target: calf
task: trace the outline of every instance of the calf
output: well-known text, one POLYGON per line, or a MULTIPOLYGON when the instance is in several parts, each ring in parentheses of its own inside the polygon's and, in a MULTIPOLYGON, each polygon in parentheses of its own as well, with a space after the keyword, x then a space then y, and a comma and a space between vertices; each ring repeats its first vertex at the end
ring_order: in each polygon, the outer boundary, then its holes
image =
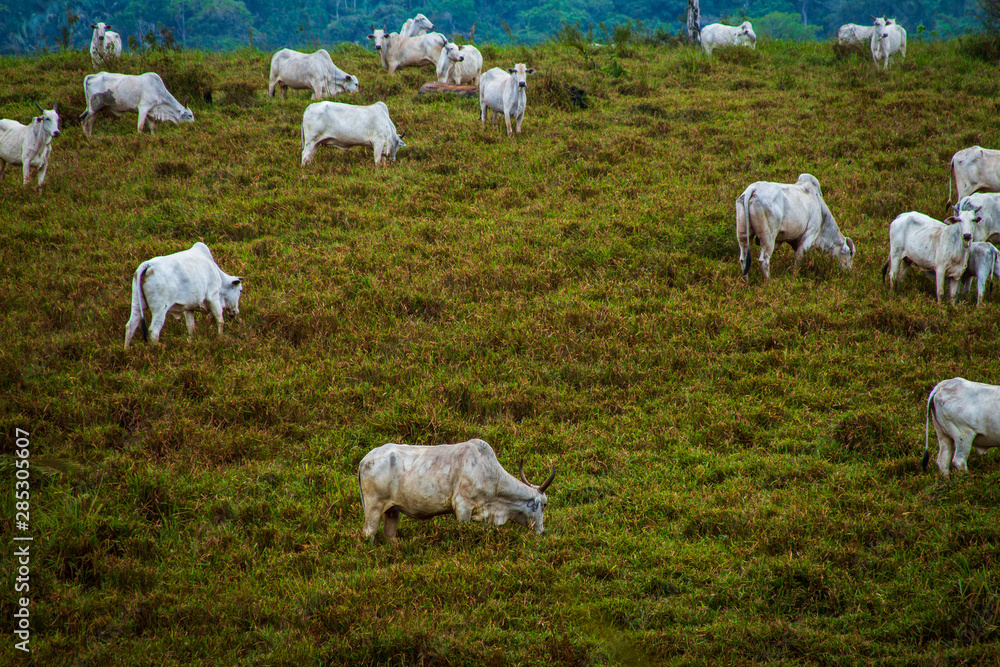
POLYGON ((527 68, 525 64, 518 64, 506 71, 496 67, 483 74, 480 79, 479 93, 481 109, 481 122, 485 125, 490 110, 495 121, 502 114, 505 120, 508 136, 513 135, 511 118, 516 119, 516 131, 520 135, 526 106, 526 75, 535 73, 534 68, 527 68))
POLYGON ((962 290, 967 293, 971 291, 971 284, 974 277, 977 282, 977 293, 976 304, 980 305, 988 282, 992 278, 1000 279, 1000 252, 992 243, 982 242, 974 242, 970 244, 966 269, 961 278, 962 290))
POLYGON ((520 481, 505 471, 489 444, 478 438, 461 443, 435 446, 416 446, 389 443, 371 450, 359 463, 358 478, 364 517, 363 535, 373 541, 384 514, 383 535, 388 542, 394 541, 401 514, 423 521, 440 515, 454 514, 459 522, 481 521, 502 525, 511 520, 533 529, 539 534, 544 532, 543 515, 547 502, 545 492, 555 477, 555 466, 544 484, 533 486, 524 478, 523 465, 519 467, 520 481))
POLYGON ((951 302, 955 302, 961 279, 966 269, 969 247, 977 230, 979 220, 974 211, 957 211, 957 216, 946 220, 954 224, 945 224, 919 212, 903 213, 890 223, 889 232, 890 249, 889 258, 882 270, 883 282, 888 268, 891 289, 904 277, 908 262, 918 268, 935 274, 937 302, 942 302, 945 286, 950 283, 951 302))
POLYGON ((0 120, 0 178, 8 165, 22 166, 23 185, 28 185, 31 167, 38 169, 37 186, 42 186, 45 180, 51 152, 52 138, 60 136, 58 111, 56 103, 48 112, 35 103, 41 115, 36 117, 26 126, 16 121, 5 119, 0 120))
POLYGON ((147 328, 144 317, 144 310, 148 304, 151 314, 148 337, 156 344, 168 313, 179 319, 184 314, 189 337, 195 330, 194 311, 210 312, 216 320, 219 336, 223 331, 223 311, 237 315, 239 311, 239 300, 242 290, 241 278, 228 275, 217 266, 208 247, 203 243, 197 242, 189 249, 171 255, 156 257, 140 264, 132 279, 131 315, 126 327, 124 348, 128 349, 131 340, 141 324, 143 339, 147 341, 147 328))
POLYGON ((942 475, 948 476, 951 465, 963 472, 967 470, 967 459, 973 447, 980 454, 984 454, 987 448, 1000 446, 1000 386, 972 382, 959 377, 939 382, 931 391, 927 401, 925 428, 925 448, 922 464, 926 471, 929 459, 929 423, 933 421, 938 441, 937 465, 942 475))
POLYGON ((1000 244, 1000 193, 989 192, 989 193, 976 192, 959 200, 957 206, 959 210, 973 210, 981 220, 973 241, 987 241, 1000 244))

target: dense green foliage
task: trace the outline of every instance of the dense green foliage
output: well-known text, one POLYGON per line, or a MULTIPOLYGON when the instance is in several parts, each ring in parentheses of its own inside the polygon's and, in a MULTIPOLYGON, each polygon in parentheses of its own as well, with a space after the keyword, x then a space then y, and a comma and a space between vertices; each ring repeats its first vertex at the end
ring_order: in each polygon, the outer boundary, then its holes
MULTIPOLYGON (((972 143, 1000 147, 996 67, 965 56, 956 43, 912 43, 902 66, 878 73, 868 58, 824 44, 760 41, 757 50, 656 49, 622 40, 613 51, 579 43, 483 48, 487 66, 533 65, 523 136, 480 125, 475 100, 414 94, 431 70, 385 74, 371 52, 349 44, 333 50, 334 61, 360 78, 362 90, 343 101, 385 101, 407 144, 396 163, 376 169, 369 151, 321 149, 313 165, 300 168, 300 121, 309 97, 265 98, 269 52, 127 55, 124 71, 157 70, 176 94, 214 90, 213 104, 194 99, 196 122, 136 135, 135 116, 99 119, 89 140, 73 119, 84 110, 81 81, 91 64, 82 51, 0 60, 7 85, 0 116, 28 120, 34 100, 59 102, 65 123, 42 194, 9 171, 0 182, 0 427, 31 432, 32 646, 36 664, 211 664, 576 665, 669 663, 984 664, 998 659, 1000 463, 995 452, 971 457, 969 473, 946 480, 920 469, 926 394, 942 378, 1000 381, 997 292, 981 307, 936 305, 931 281, 915 274, 894 294, 879 282, 889 220, 908 209, 943 214, 949 156, 972 143), (520 527, 403 520, 397 545, 363 542, 355 467, 368 450, 385 442, 435 444, 474 437, 488 440, 509 471, 522 456, 536 480, 557 463, 542 537, 520 527), (795 272, 787 248, 777 251, 768 284, 755 264, 745 286, 737 262, 733 201, 752 180, 794 181, 801 171, 816 174, 839 225, 858 244, 853 273, 816 252, 795 272), (246 280, 240 313, 219 337, 205 316, 192 339, 171 319, 159 344, 122 349, 132 273, 142 260, 190 247, 198 239, 210 245, 221 268, 246 280), (573 104, 567 85, 585 89, 585 109, 573 104), (64 474, 40 463, 72 464, 64 474)), ((11 546, 14 504, 7 490, 0 494, 0 531, 11 546)), ((13 618, 10 585, 0 597, 0 618, 13 618)), ((10 485, 12 440, 5 434, 4 484, 10 485)), ((0 655, 14 655, 9 634, 0 655)))
MULTIPOLYGON (((223 49, 252 44, 269 51, 284 47, 316 48, 343 41, 364 43, 371 24, 393 30, 418 12, 430 17, 438 30, 463 41, 471 38, 474 26, 477 42, 535 42, 549 38, 564 25, 593 26, 600 40, 607 27, 638 21, 652 35, 678 34, 687 4, 686 0, 625 0, 612 3, 606 0, 543 0, 539 2, 496 2, 492 0, 451 0, 441 3, 387 3, 380 0, 302 0, 126 0, 109 5, 103 0, 0 0, 0 53, 31 53, 64 45, 89 48, 92 22, 110 22, 136 50, 147 47, 151 41, 194 48, 223 49)), ((918 0, 879 2, 868 0, 842 0, 834 5, 814 0, 752 0, 746 3, 729 0, 702 0, 702 22, 737 21, 744 16, 763 21, 759 35, 785 39, 825 38, 836 35, 837 28, 844 23, 870 23, 870 15, 895 16, 915 37, 919 25, 923 39, 964 34, 980 25, 976 17, 980 2, 988 11, 997 0, 918 0)))

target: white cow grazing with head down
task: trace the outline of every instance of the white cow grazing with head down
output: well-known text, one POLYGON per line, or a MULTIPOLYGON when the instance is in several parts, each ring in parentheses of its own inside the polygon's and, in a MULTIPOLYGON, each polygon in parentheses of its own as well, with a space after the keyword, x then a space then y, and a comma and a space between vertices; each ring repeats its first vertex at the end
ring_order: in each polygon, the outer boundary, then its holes
POLYGON ((395 161, 398 148, 406 146, 389 116, 388 107, 380 101, 368 106, 352 105, 325 101, 312 104, 304 111, 302 127, 302 167, 311 161, 318 145, 331 145, 342 150, 355 146, 368 146, 373 149, 375 164, 379 164, 385 155, 395 161))
POLYGON ((29 125, 23 125, 17 121, 5 119, 0 120, 0 178, 8 165, 22 166, 23 185, 28 185, 31 167, 38 169, 38 186, 42 186, 45 180, 50 156, 52 138, 60 136, 59 119, 55 103, 52 110, 46 111, 36 104, 41 115, 33 118, 29 125))
POLYGON ((383 28, 378 30, 372 28, 372 33, 367 37, 373 40, 376 50, 380 53, 382 67, 392 74, 398 69, 402 67, 420 66, 426 63, 430 63, 436 66, 440 57, 441 50, 448 41, 442 33, 430 33, 409 37, 404 37, 397 33, 386 34, 383 28))
POLYGON ((448 42, 442 49, 437 65, 437 80, 441 83, 458 85, 469 84, 479 85, 483 60, 481 53, 474 46, 464 45, 460 47, 453 42, 448 42))
POLYGON ((242 290, 241 278, 228 275, 217 266, 208 247, 203 243, 197 242, 190 249, 170 255, 157 257, 141 263, 133 276, 131 315, 126 327, 124 348, 128 349, 131 340, 141 325, 144 341, 148 336, 143 312, 147 305, 152 313, 148 334, 153 343, 157 343, 168 312, 178 319, 185 317, 189 336, 193 334, 195 327, 194 312, 210 312, 216 320, 219 336, 223 331, 223 312, 230 312, 234 315, 239 314, 239 300, 242 290))
POLYGON ((195 121, 193 112, 184 104, 179 103, 167 90, 159 74, 149 72, 140 75, 129 75, 102 72, 85 77, 84 84, 87 109, 79 118, 86 134, 90 135, 97 115, 108 112, 118 117, 127 112, 138 111, 138 132, 142 131, 148 119, 151 134, 155 129, 155 121, 169 121, 175 123, 195 121))
POLYGON ((824 201, 818 180, 810 174, 801 174, 794 185, 769 182, 757 182, 750 185, 736 200, 736 231, 744 280, 749 280, 751 240, 756 237, 760 243, 761 251, 759 259, 765 279, 769 279, 769 262, 777 243, 786 242, 795 249, 795 267, 799 266, 805 253, 814 246, 838 258, 843 268, 850 271, 855 253, 855 246, 852 240, 842 235, 832 214, 824 201))
POLYGON ((494 68, 481 75, 479 89, 481 112, 481 123, 486 124, 490 110, 495 121, 502 114, 505 120, 508 136, 513 136, 512 117, 516 122, 516 131, 520 135, 526 106, 526 75, 535 73, 534 68, 527 68, 525 64, 520 63, 505 71, 500 68, 494 68))
POLYGON ((275 53, 271 61, 268 92, 271 97, 275 96, 276 88, 280 87, 284 99, 287 95, 287 89, 307 89, 313 92, 312 99, 317 100, 342 93, 352 93, 357 91, 359 83, 357 77, 346 73, 334 64, 329 54, 325 49, 321 49, 310 55, 285 48, 275 53))
POLYGON ((984 242, 974 242, 970 244, 966 268, 961 279, 963 291, 967 293, 971 291, 971 282, 974 277, 977 281, 977 295, 976 304, 980 305, 988 282, 992 277, 1000 281, 1000 252, 992 243, 984 242))
POLYGON ((925 471, 929 460, 929 423, 933 421, 938 441, 937 465, 942 475, 948 476, 951 465, 963 472, 967 470, 967 460, 972 447, 980 454, 984 454, 987 448, 1000 446, 1000 386, 972 382, 959 377, 939 382, 931 391, 927 403, 925 429, 925 449, 922 464, 925 471))
POLYGON ((985 193, 977 192, 960 199, 956 208, 960 210, 971 210, 977 213, 981 220, 973 241, 988 241, 1000 244, 1000 193, 985 193))
POLYGON ((93 32, 90 50, 94 69, 99 70, 104 64, 120 57, 122 52, 122 43, 120 35, 116 32, 110 30, 111 26, 100 22, 90 26, 93 32))
POLYGON ((434 26, 431 22, 425 15, 418 13, 415 17, 406 20, 398 33, 402 38, 417 36, 425 34, 429 31, 434 29, 434 26))
POLYGON ((1000 150, 985 149, 979 146, 973 146, 954 153, 950 163, 949 192, 948 202, 951 203, 951 188, 953 179, 957 190, 957 196, 959 200, 978 191, 991 192, 1000 192, 1000 150))
POLYGON ((547 504, 546 490, 555 476, 555 466, 544 484, 536 487, 525 480, 522 466, 520 470, 520 481, 505 471, 489 444, 478 438, 463 443, 437 446, 414 446, 402 444, 386 444, 372 450, 361 461, 357 472, 364 515, 363 535, 373 541, 384 514, 383 535, 388 542, 394 541, 401 514, 420 520, 428 520, 438 515, 454 514, 459 522, 480 521, 503 525, 510 519, 539 533, 544 533, 543 514, 547 504))
POLYGON ((749 21, 744 21, 740 26, 732 27, 717 23, 707 25, 701 29, 701 43, 706 54, 711 55, 715 48, 730 46, 748 46, 755 50, 756 36, 749 21))
POLYGON ((849 23, 841 26, 838 31, 838 42, 843 45, 854 44, 866 46, 870 45, 872 35, 875 29, 874 25, 862 25, 849 23))
POLYGON ((909 212, 900 215, 890 223, 889 230, 890 251, 888 260, 882 270, 883 282, 888 268, 891 289, 905 276, 907 261, 918 268, 935 275, 937 302, 942 302, 945 286, 950 284, 951 302, 955 303, 961 279, 966 269, 969 249, 980 220, 975 211, 956 211, 957 217, 947 218, 946 224, 918 212, 909 212))
POLYGON ((876 18, 874 24, 874 30, 870 39, 870 48, 873 59, 877 67, 884 69, 888 68, 891 57, 898 53, 905 59, 906 53, 906 31, 892 19, 876 18))

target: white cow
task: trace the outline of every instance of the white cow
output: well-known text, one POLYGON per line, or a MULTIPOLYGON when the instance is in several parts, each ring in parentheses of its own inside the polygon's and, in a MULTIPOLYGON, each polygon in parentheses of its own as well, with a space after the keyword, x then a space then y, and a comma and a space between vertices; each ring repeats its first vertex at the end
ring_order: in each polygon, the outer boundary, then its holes
POLYGON ((111 26, 100 22, 90 26, 93 32, 90 50, 94 70, 100 70, 102 65, 120 57, 122 52, 122 43, 120 35, 116 32, 110 30, 111 26))
POLYGON ((481 112, 481 123, 486 124, 490 110, 494 121, 502 114, 505 120, 508 136, 513 136, 512 118, 516 120, 516 131, 520 135, 526 106, 526 75, 535 73, 534 68, 527 68, 525 64, 520 63, 505 71, 500 68, 494 68, 481 75, 479 89, 481 112))
POLYGON ((956 152, 951 159, 949 179, 949 195, 948 202, 951 203, 951 188, 953 179, 957 190, 957 196, 959 200, 978 191, 991 192, 1000 192, 1000 150, 985 149, 979 146, 973 146, 956 152))
POLYGON ((429 31, 434 29, 434 25, 430 21, 425 15, 418 13, 415 17, 406 20, 398 33, 402 38, 417 36, 425 34, 429 31))
POLYGON ((268 95, 274 97, 277 87, 281 88, 282 97, 286 98, 288 88, 297 89, 307 89, 313 92, 312 99, 316 100, 342 93, 352 93, 357 91, 359 83, 357 77, 346 73, 334 64, 329 54, 324 48, 310 54, 301 53, 287 48, 275 53, 271 61, 268 95))
POLYGON ((711 55, 715 48, 730 46, 748 46, 755 50, 756 36, 749 21, 744 21, 740 26, 732 27, 717 23, 706 25, 701 30, 701 44, 707 55, 711 55))
POLYGON ((967 293, 971 291, 971 282, 974 277, 977 281, 977 295, 976 304, 980 305, 988 282, 992 277, 1000 281, 1000 252, 992 243, 984 242, 974 242, 970 244, 966 268, 961 279, 963 291, 967 293))
POLYGON ((870 50, 876 66, 884 70, 888 68, 891 57, 898 53, 905 59, 906 53, 906 31, 892 19, 876 18, 874 24, 874 30, 870 39, 870 50))
POLYGON ((160 76, 152 71, 139 75, 129 75, 101 72, 84 77, 84 84, 87 109, 79 118, 87 135, 91 135, 94 122, 98 114, 109 112, 117 117, 132 111, 138 111, 138 132, 142 131, 148 119, 151 134, 155 131, 155 121, 169 121, 175 123, 195 121, 193 112, 184 104, 179 103, 167 90, 160 76))
POLYGON ((8 165, 22 166, 23 185, 28 185, 31 167, 38 169, 37 185, 42 186, 45 180, 50 156, 52 139, 60 135, 58 111, 55 103, 52 110, 46 111, 36 104, 41 115, 33 118, 29 125, 23 125, 17 121, 5 119, 0 120, 0 178, 8 165))
POLYGON ((856 44, 866 46, 870 45, 872 35, 875 30, 874 25, 862 25, 849 23, 841 26, 838 31, 838 42, 841 44, 856 44))
POLYGON ((481 53, 474 46, 464 45, 460 47, 453 42, 448 42, 442 49, 437 65, 437 79, 440 83, 460 85, 467 84, 479 85, 483 60, 481 53))
POLYGON ((1000 386, 978 383, 957 377, 938 383, 931 391, 927 401, 925 431, 925 449, 922 464, 925 471, 929 460, 929 423, 933 421, 938 441, 937 465, 942 475, 948 476, 951 465, 963 472, 967 470, 967 459, 973 447, 980 454, 984 454, 987 448, 1000 446, 1000 386))
POLYGON ((527 481, 520 466, 520 481, 505 471, 489 444, 478 438, 463 443, 433 446, 416 446, 389 443, 371 450, 359 464, 358 477, 364 516, 363 535, 373 541, 384 514, 383 535, 388 542, 394 541, 401 514, 423 521, 440 515, 454 514, 459 522, 481 521, 502 525, 511 520, 539 532, 544 533, 543 514, 548 501, 545 492, 555 476, 555 466, 544 484, 535 487, 527 481))
POLYGON ((302 138, 302 167, 311 161, 318 145, 331 145, 342 150, 355 146, 368 146, 373 149, 375 164, 379 164, 385 155, 395 161, 398 148, 406 146, 390 118, 387 106, 380 101, 368 106, 353 105, 325 101, 311 104, 304 112, 301 134, 302 138))
POLYGON ((966 269, 969 248, 976 230, 979 219, 975 211, 957 211, 957 217, 946 219, 950 224, 943 223, 919 212, 909 212, 900 215, 889 224, 890 255, 882 270, 883 282, 888 268, 891 289, 904 277, 908 263, 935 275, 937 302, 942 301, 946 284, 950 287, 951 302, 955 303, 961 279, 966 269))
POLYGON ((239 300, 242 290, 241 278, 228 275, 217 266, 208 247, 203 243, 197 242, 190 249, 165 256, 156 257, 140 264, 132 279, 131 315, 126 327, 124 348, 128 349, 131 340, 141 324, 143 339, 147 340, 147 329, 143 311, 148 306, 152 314, 148 334, 153 343, 157 343, 168 312, 177 319, 185 317, 189 337, 193 334, 195 327, 194 312, 210 312, 216 320, 219 336, 223 331, 223 312, 230 312, 234 315, 239 314, 239 300))
POLYGON ((761 248, 759 260, 765 279, 769 279, 769 262, 777 243, 786 242, 795 249, 795 267, 799 266, 805 253, 814 246, 838 258, 844 269, 851 270, 855 249, 854 241, 842 235, 832 214, 824 201, 818 180, 810 174, 801 174, 794 185, 769 182, 754 182, 736 199, 736 231, 744 280, 748 281, 751 259, 750 253, 752 238, 757 238, 761 248))
POLYGON ((436 66, 440 57, 441 50, 448 41, 446 37, 440 33, 431 33, 410 37, 403 37, 398 33, 386 34, 383 28, 378 30, 374 29, 368 38, 373 40, 376 49, 380 54, 382 67, 392 74, 401 67, 419 66, 429 62, 436 66))
POLYGON ((957 210, 974 210, 981 219, 974 241, 981 241, 1000 242, 1000 193, 987 193, 977 192, 960 199, 957 210))

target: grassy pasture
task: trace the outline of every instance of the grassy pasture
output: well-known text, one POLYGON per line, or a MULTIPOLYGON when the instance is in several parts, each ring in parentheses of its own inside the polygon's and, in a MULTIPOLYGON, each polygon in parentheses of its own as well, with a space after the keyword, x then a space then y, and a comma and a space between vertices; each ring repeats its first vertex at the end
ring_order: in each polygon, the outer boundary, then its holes
MULTIPOLYGON (((996 454, 972 455, 969 474, 946 480, 920 470, 926 394, 937 381, 957 375, 997 384, 999 296, 989 292, 983 307, 936 305, 932 281, 913 274, 895 295, 879 282, 891 219, 909 209, 943 217, 949 156, 972 143, 1000 148, 997 67, 967 58, 957 43, 910 44, 907 61, 883 74, 861 55, 834 53, 829 44, 761 42, 757 51, 658 49, 630 43, 615 54, 550 43, 533 47, 483 47, 487 66, 532 65, 523 135, 510 141, 501 127, 480 127, 475 100, 414 94, 433 72, 404 70, 390 79, 371 52, 351 45, 331 49, 335 63, 362 81, 354 103, 385 101, 407 144, 394 164, 376 169, 369 150, 321 148, 310 167, 299 168, 301 116, 309 94, 266 98, 269 53, 130 55, 120 65, 125 73, 157 69, 180 99, 192 92, 196 122, 137 135, 135 116, 99 119, 89 140, 78 125, 89 53, 0 60, 0 117, 28 120, 35 100, 64 114, 44 193, 20 185, 19 171, 0 180, 0 383, 0 423, 32 433, 32 658, 44 665, 162 664, 630 665, 671 663, 984 664, 1000 658, 999 465, 996 454), (355 466, 368 450, 385 442, 436 444, 484 437, 510 471, 521 457, 536 481, 556 462, 543 537, 518 527, 403 520, 397 545, 363 542, 355 466), (749 287, 739 279, 733 200, 754 180, 793 182, 801 171, 816 175, 838 223, 859 249, 851 274, 816 252, 795 273, 788 248, 776 252, 767 284, 754 261, 749 287), (141 260, 187 248, 206 241, 223 270, 246 279, 240 312, 220 339, 206 316, 188 341, 182 322, 168 321, 159 345, 122 349, 132 273, 141 260), (75 463, 67 474, 36 465, 46 458, 75 463), (571 104, 568 84, 587 91, 585 109, 571 104)), ((0 529, 14 535, 14 496, 3 491, 0 529)), ((0 598, 0 616, 13 618, 13 583, 0 598)))

